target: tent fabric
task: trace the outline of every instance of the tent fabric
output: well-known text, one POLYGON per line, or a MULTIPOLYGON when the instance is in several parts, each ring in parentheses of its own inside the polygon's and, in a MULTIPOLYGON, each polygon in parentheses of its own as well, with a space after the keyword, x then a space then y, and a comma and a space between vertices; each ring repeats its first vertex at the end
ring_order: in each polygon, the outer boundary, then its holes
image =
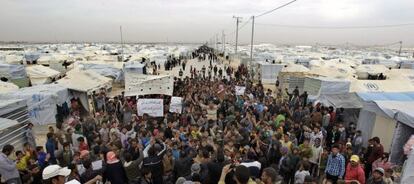
POLYGON ((0 77, 4 77, 10 79, 17 79, 26 78, 27 76, 27 74, 24 65, 20 65, 6 64, 0 64, 0 77))
POLYGON ((86 92, 91 95, 93 91, 96 91, 102 88, 108 89, 112 87, 112 79, 102 76, 92 71, 87 70, 85 71, 76 70, 72 70, 68 72, 67 72, 65 77, 57 81, 56 83, 68 88, 69 89, 82 92, 86 92))
POLYGON ((0 81, 0 94, 2 93, 6 93, 16 91, 20 88, 18 86, 12 83, 6 82, 4 82, 0 81))
POLYGON ((60 72, 59 72, 48 67, 47 67, 40 65, 31 65, 26 67, 26 71, 31 81, 32 86, 33 85, 37 85, 44 84, 52 82, 52 80, 60 75, 60 72))
POLYGON ((0 115, 3 115, 11 112, 15 110, 24 106, 26 106, 26 100, 20 99, 4 99, 0 100, 0 115))
POLYGON ((373 112, 362 109, 359 115, 357 126, 357 130, 361 130, 361 132, 365 132, 362 134, 363 140, 363 145, 367 147, 368 141, 372 136, 372 133, 374 126, 376 118, 376 114, 373 112))
POLYGON ((353 80, 351 83, 350 91, 353 92, 410 92, 414 91, 414 82, 410 80, 405 80, 397 79, 393 80, 389 79, 391 80, 353 80))
MULTIPOLYGON (((125 63, 124 68, 124 72, 127 73, 129 72, 134 73, 143 74, 143 72, 145 65, 138 62, 135 62, 132 61, 125 63)), ((127 75, 126 73, 125 75, 127 75)))
POLYGON ((364 106, 363 105, 358 97, 355 93, 347 93, 343 94, 338 94, 320 95, 319 98, 316 100, 323 104, 327 106, 332 106, 336 108, 361 108, 364 106))
POLYGON ((376 93, 372 93, 360 92, 356 94, 363 100, 366 101, 414 101, 414 92, 391 92, 385 93, 387 92, 382 93, 380 92, 376 93))
POLYGON ((30 121, 36 124, 43 125, 43 124, 56 123, 55 115, 57 114, 56 105, 61 105, 66 102, 69 102, 69 93, 66 87, 54 84, 48 84, 46 85, 40 85, 31 87, 23 88, 15 92, 11 93, 0 94, 0 99, 21 99, 26 100, 28 108, 30 121))
POLYGON ((278 75, 281 70, 283 69, 286 64, 275 64, 259 63, 259 69, 261 76, 261 81, 264 83, 275 83, 278 75))
POLYGON ((409 101, 411 102, 405 101, 377 101, 376 103, 380 109, 381 108, 390 118, 393 118, 401 122, 410 127, 414 128, 414 112, 411 110, 414 109, 414 101, 409 101))
POLYGON ((121 62, 110 62, 92 61, 87 61, 83 62, 76 62, 75 65, 75 69, 84 70, 91 70, 103 76, 108 77, 115 79, 115 81, 121 81, 123 78, 123 63, 121 62))

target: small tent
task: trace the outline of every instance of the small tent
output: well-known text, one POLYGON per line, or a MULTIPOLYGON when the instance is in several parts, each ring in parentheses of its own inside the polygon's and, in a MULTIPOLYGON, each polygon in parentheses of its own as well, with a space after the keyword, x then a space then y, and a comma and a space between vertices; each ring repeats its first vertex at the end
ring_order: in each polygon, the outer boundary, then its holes
POLYGON ((116 62, 96 61, 79 61, 74 63, 74 69, 83 70, 90 70, 95 72, 103 76, 112 78, 114 81, 118 82, 122 80, 123 80, 123 67, 124 63, 122 62, 116 62))
POLYGON ((60 76, 60 72, 59 72, 48 67, 47 67, 40 65, 30 65, 26 67, 26 71, 28 75, 32 85, 48 84, 56 80, 60 76))
POLYGON ((106 89, 112 89, 112 79, 102 76, 92 71, 88 70, 85 71, 81 70, 72 70, 67 72, 65 77, 55 82, 67 88, 71 91, 72 96, 79 99, 82 105, 86 111, 89 111, 89 104, 88 95, 91 95, 95 91, 97 91, 103 88, 106 89))

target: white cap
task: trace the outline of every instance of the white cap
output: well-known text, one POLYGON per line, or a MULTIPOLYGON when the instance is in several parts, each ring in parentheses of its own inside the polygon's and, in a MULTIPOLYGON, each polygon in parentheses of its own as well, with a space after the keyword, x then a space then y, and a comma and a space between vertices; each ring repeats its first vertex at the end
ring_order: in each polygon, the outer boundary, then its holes
POLYGON ((52 178, 56 176, 68 176, 71 172, 71 170, 66 167, 63 168, 58 165, 48 165, 43 171, 42 176, 43 180, 46 180, 52 178))

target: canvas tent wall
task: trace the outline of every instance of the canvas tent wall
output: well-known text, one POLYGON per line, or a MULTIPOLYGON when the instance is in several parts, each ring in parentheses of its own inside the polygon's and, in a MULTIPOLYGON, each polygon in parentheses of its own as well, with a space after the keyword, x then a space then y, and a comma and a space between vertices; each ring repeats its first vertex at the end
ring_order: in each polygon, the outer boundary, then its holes
POLYGON ((135 61, 132 61, 125 63, 124 68, 124 75, 127 75, 127 73, 144 74, 144 69, 145 65, 140 63, 141 62, 135 61))
POLYGON ((52 82, 56 80, 60 76, 60 72, 59 72, 48 67, 47 67, 40 65, 28 65, 30 66, 26 66, 26 71, 28 75, 32 85, 36 85, 47 84, 52 82))
POLYGON ((27 76, 26 70, 24 65, 20 65, 4 64, 0 64, 0 78, 5 79, 7 79, 7 82, 11 82, 15 84, 20 87, 27 87, 29 84, 29 80, 27 76))
POLYGON ((364 102, 364 106, 360 113, 357 128, 365 133, 363 135, 365 143, 370 138, 374 136, 380 137, 385 151, 391 151, 391 161, 396 162, 400 162, 399 154, 402 152, 402 142, 407 141, 409 135, 414 134, 414 113, 411 112, 414 107, 414 93, 412 92, 401 93, 358 93, 358 95, 364 102))
POLYGON ((259 74, 261 78, 261 82, 267 84, 274 84, 280 71, 284 68, 286 64, 274 64, 263 62, 259 62, 257 65, 258 76, 259 74))
POLYGON ((27 103, 30 121, 35 124, 43 125, 45 124, 56 123, 57 105, 61 105, 65 103, 65 102, 69 103, 69 94, 67 88, 59 85, 53 84, 48 84, 46 85, 41 85, 30 87, 22 88, 16 92, 10 93, 0 94, 0 99, 4 100, 11 99, 21 99, 26 100, 27 103))
POLYGON ((321 95, 336 94, 345 94, 349 92, 350 85, 351 81, 343 79, 338 79, 323 77, 306 77, 304 83, 304 89, 302 90, 307 91, 307 92, 310 96, 314 96, 315 98, 321 95))
POLYGON ((92 71, 72 70, 66 73, 68 74, 63 78, 57 81, 56 83, 69 89, 70 89, 72 97, 79 98, 82 105, 86 111, 89 111, 89 104, 88 95, 91 95, 94 91, 98 91, 102 88, 108 90, 112 88, 112 79, 102 76, 92 71))
POLYGON ((26 135, 25 137, 24 132, 29 121, 27 106, 25 100, 13 99, 7 100, 1 100, 0 103, 0 147, 6 144, 12 144, 17 150, 22 148, 24 143, 27 142, 26 135))
POLYGON ((2 93, 6 93, 16 91, 20 88, 18 86, 12 83, 6 82, 4 82, 0 81, 0 94, 2 93))

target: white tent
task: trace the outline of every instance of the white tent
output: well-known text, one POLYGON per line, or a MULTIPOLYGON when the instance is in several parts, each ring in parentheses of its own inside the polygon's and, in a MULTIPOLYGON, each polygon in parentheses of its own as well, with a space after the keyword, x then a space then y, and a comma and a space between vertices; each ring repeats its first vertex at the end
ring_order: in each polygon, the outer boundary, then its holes
POLYGON ((89 110, 88 94, 89 96, 93 91, 97 91, 103 88, 108 89, 112 88, 112 79, 102 76, 92 71, 88 70, 83 71, 77 70, 72 70, 67 72, 67 76, 57 81, 56 83, 66 87, 71 90, 71 95, 75 97, 79 98, 82 105, 88 112, 89 110))
POLYGON ((2 93, 6 93, 16 91, 20 88, 18 86, 12 83, 6 82, 4 82, 0 81, 0 94, 2 93))
POLYGON ((4 64, 0 64, 0 78, 7 79, 8 82, 11 82, 19 86, 20 87, 25 87, 29 85, 29 81, 27 75, 24 65, 20 65, 4 64))
POLYGON ((258 62, 257 66, 258 72, 258 74, 260 74, 262 84, 263 83, 268 83, 272 84, 276 82, 277 77, 280 71, 285 67, 286 63, 280 64, 274 64, 263 62, 258 62))
POLYGON ((334 94, 345 94, 349 92, 350 85, 350 81, 348 80, 343 79, 339 79, 324 77, 307 77, 305 78, 304 87, 303 91, 307 91, 308 94, 312 96, 316 96, 334 94))
POLYGON ((122 62, 116 62, 96 61, 79 61, 74 63, 74 69, 83 70, 91 70, 103 76, 112 78, 113 79, 118 82, 119 81, 123 80, 123 67, 124 63, 122 62))
POLYGON ((56 119, 55 116, 57 112, 56 105, 61 105, 69 101, 69 94, 67 88, 60 85, 52 84, 45 85, 41 85, 30 87, 22 88, 17 91, 9 93, 0 94, 0 99, 4 100, 11 99, 21 99, 26 100, 28 108, 30 121, 33 123, 42 125, 43 124, 56 123, 56 119))
POLYGON ((378 75, 381 73, 383 73, 385 76, 385 72, 389 70, 388 68, 383 65, 371 65, 365 64, 367 65, 360 65, 355 68, 358 79, 368 79, 368 76, 371 75, 378 75))
POLYGON ((125 62, 124 68, 124 72, 126 76, 127 74, 127 73, 144 74, 144 69, 145 65, 140 63, 141 62, 135 61, 130 61, 126 63, 125 62))
POLYGON ((47 67, 40 65, 28 65, 30 66, 26 66, 26 71, 28 75, 32 85, 48 84, 55 80, 60 76, 60 72, 59 72, 48 67, 47 67))
POLYGON ((369 138, 376 136, 381 137, 381 143, 384 147, 385 151, 391 151, 391 162, 401 162, 399 154, 402 154, 402 149, 401 145, 406 142, 410 135, 414 134, 414 113, 411 111, 414 107, 414 92, 402 92, 400 93, 358 93, 358 95, 363 101, 363 108, 360 113, 357 126, 358 129, 364 132, 363 136, 365 144, 369 138))

